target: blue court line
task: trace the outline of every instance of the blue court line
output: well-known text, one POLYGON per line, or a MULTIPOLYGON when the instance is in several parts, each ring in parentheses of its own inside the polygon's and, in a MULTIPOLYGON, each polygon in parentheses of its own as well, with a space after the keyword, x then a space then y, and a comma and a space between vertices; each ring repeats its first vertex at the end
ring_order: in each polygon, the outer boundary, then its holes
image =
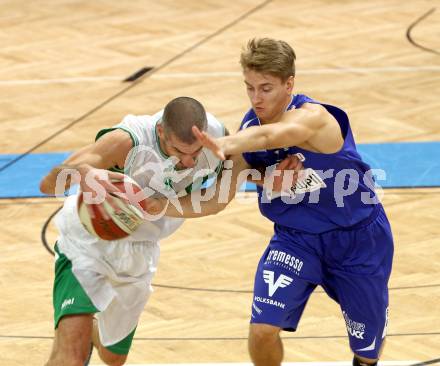
MULTIPOLYGON (((382 169, 386 174, 386 180, 377 180, 378 185, 387 188, 440 187, 440 142, 410 142, 406 143, 358 144, 358 149, 364 160, 374 169, 382 169)), ((0 198, 44 197, 39 191, 39 180, 53 167, 65 160, 70 155, 68 151, 58 153, 48 153, 30 154, 0 173, 0 198)), ((0 166, 3 166, 19 155, 15 154, 2 154, 0 158, 0 166)), ((248 183, 241 189, 249 191, 255 191, 255 184, 248 183)))
MULTIPOLYGON (((46 196, 39 191, 39 183, 42 177, 49 172, 51 168, 59 164, 67 158, 72 153, 68 152, 62 152, 60 153, 40 153, 30 154, 26 156, 0 173, 0 198, 14 198, 37 197, 43 197, 46 196)), ((0 166, 3 166, 21 154, 2 154, 0 157, 0 166)))

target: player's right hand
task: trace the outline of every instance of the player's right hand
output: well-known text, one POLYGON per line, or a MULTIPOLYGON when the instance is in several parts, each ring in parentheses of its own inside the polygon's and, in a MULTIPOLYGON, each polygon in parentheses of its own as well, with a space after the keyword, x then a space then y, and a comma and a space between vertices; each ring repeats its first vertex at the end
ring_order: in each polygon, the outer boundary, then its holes
POLYGON ((112 193, 116 194, 120 192, 118 188, 112 183, 112 180, 124 181, 124 174, 108 171, 109 170, 95 168, 87 164, 82 164, 77 167, 80 177, 80 181, 79 183, 80 189, 83 193, 83 198, 86 203, 95 203, 97 208, 106 219, 108 219, 108 215, 105 211, 99 204, 105 200, 111 205, 116 206, 112 197, 112 193))
POLYGON ((81 180, 79 183, 82 192, 87 192, 91 193, 93 197, 100 193, 106 192, 107 193, 118 192, 119 190, 116 186, 112 184, 111 180, 124 180, 124 174, 115 172, 107 171, 109 170, 95 168, 87 164, 83 164, 77 167, 79 174, 80 172, 81 180))
POLYGON ((298 179, 299 173, 303 167, 302 163, 299 158, 295 155, 290 155, 276 165, 274 172, 272 174, 274 175, 273 182, 273 191, 280 192, 287 187, 289 188, 295 185, 298 179), (285 183, 285 179, 289 179, 289 181, 285 183))

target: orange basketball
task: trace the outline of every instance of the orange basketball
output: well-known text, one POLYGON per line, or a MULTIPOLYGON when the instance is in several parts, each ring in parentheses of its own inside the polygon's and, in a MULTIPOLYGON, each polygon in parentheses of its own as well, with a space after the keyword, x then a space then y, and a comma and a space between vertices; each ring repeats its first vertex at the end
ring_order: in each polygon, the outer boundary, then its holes
POLYGON ((107 197, 101 204, 85 203, 82 191, 78 195, 78 214, 81 222, 89 233, 103 240, 118 240, 129 236, 136 230, 143 221, 142 207, 143 201, 137 202, 136 194, 143 189, 133 180, 127 176, 123 181, 111 181, 119 190, 119 192, 110 193, 111 199, 107 197), (105 217, 101 211, 104 211, 108 217, 105 217))

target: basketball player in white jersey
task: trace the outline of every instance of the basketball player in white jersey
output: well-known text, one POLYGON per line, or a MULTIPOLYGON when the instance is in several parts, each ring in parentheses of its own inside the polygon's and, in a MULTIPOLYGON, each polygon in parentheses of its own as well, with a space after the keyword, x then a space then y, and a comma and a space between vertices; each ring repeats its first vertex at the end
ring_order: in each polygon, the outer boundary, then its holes
MULTIPOLYGON (((65 200, 64 206, 55 219, 59 234, 55 249, 56 254, 54 290, 55 338, 52 352, 46 366, 63 365, 87 365, 92 343, 96 347, 102 360, 109 365, 123 365, 126 360, 140 315, 152 291, 151 284, 159 260, 159 240, 173 233, 182 223, 184 219, 164 217, 153 222, 147 221, 128 238, 112 241, 100 240, 87 232, 79 220, 77 212, 77 195, 72 195, 65 200)), ((184 195, 200 187, 208 176, 216 176, 221 170, 221 161, 209 150, 203 147, 193 136, 191 129, 193 125, 215 137, 225 136, 225 128, 215 117, 207 113, 199 102, 189 97, 180 97, 169 102, 164 110, 152 116, 126 116, 120 124, 99 132, 94 143, 81 149, 70 157, 61 165, 55 168, 41 181, 40 188, 43 193, 55 194, 58 174, 69 169, 76 172, 76 180, 83 192, 94 192, 92 186, 87 178, 92 177, 108 191, 116 190, 109 179, 122 177, 122 172, 130 176, 143 188, 152 187, 158 196, 167 197, 184 195)))

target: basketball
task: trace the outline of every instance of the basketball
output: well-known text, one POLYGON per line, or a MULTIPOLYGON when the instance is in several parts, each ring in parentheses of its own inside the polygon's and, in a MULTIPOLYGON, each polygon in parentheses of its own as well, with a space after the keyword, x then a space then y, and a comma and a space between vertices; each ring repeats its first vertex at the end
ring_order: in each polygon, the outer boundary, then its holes
POLYGON ((99 204, 85 202, 82 191, 78 193, 78 214, 81 222, 87 231, 91 234, 103 240, 118 240, 129 236, 136 230, 143 221, 142 206, 142 201, 138 202, 135 196, 139 193, 142 189, 135 181, 127 176, 125 176, 124 181, 119 180, 111 182, 119 189, 119 192, 113 192, 108 194, 103 202, 99 204))

